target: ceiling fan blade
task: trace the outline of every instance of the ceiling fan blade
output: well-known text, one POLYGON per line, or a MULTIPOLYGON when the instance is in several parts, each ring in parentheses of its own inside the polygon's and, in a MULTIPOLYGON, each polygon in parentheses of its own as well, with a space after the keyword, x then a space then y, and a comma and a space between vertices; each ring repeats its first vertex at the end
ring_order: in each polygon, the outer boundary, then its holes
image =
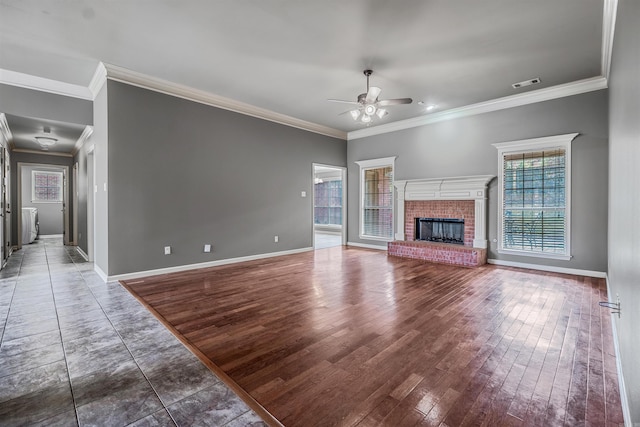
POLYGON ((378 87, 371 86, 373 87, 370 87, 366 95, 365 102, 367 103, 371 103, 375 102, 378 96, 381 92, 381 89, 378 87))
POLYGON ((380 107, 391 106, 405 104, 411 104, 413 100, 411 99, 413 98, 399 98, 397 99, 389 99, 378 101, 377 105, 380 107))
POLYGON ((327 101, 332 102, 350 104, 355 105, 359 105, 359 103, 355 101, 351 101, 335 99, 327 99, 327 101))

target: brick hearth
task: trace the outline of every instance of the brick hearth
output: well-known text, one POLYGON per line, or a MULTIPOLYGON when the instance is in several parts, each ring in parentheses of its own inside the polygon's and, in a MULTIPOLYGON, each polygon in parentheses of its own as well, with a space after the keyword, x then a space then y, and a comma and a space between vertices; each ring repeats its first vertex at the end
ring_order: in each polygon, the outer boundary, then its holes
POLYGON ((486 249, 466 246, 442 243, 417 241, 394 241, 388 243, 388 255, 408 258, 419 259, 428 261, 472 267, 478 266, 486 264, 486 249))
POLYGON ((487 253, 486 230, 485 226, 487 185, 495 176, 480 176, 458 177, 436 179, 398 181, 394 183, 398 197, 398 211, 396 231, 396 240, 388 243, 388 255, 466 266, 478 266, 486 263, 487 253), (459 245, 433 242, 415 241, 415 217, 464 219, 464 245, 459 245))

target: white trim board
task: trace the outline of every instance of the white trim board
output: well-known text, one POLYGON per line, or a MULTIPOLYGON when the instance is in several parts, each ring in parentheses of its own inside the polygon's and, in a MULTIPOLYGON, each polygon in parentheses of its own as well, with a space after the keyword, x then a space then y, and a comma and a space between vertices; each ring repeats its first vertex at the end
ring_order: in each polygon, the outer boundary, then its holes
POLYGON ((107 276, 102 279, 106 282, 134 279, 151 276, 180 272, 204 268, 226 265, 262 259, 313 251, 312 247, 260 254, 255 255, 218 260, 200 263, 183 265, 143 271, 107 276))
POLYGON ((140 73, 110 64, 105 64, 108 79, 177 97, 196 102, 281 124, 331 137, 346 140, 347 136, 346 132, 303 120, 290 116, 265 109, 208 92, 140 73))
POLYGON ((88 262, 89 260, 88 255, 79 247, 81 246, 76 246, 76 250, 78 253, 84 260, 88 262))
POLYGON ((604 0, 603 19, 601 54, 601 74, 607 79, 609 78, 611 62, 616 21, 618 0, 604 0))
POLYGON ((22 73, 0 68, 0 83, 18 87, 50 93, 58 95, 66 96, 88 100, 93 100, 94 97, 89 88, 84 86, 73 84, 22 73))
POLYGON ((50 151, 42 151, 27 149, 13 148, 12 152, 33 154, 50 156, 69 157, 69 158, 73 157, 73 154, 69 153, 50 151))
POLYGON ((13 137, 10 129, 7 122, 5 113, 0 113, 0 135, 7 143, 6 147, 9 148, 14 149, 13 137))
POLYGON ((103 282, 108 283, 106 282, 110 281, 108 276, 98 265, 94 263, 94 270, 99 276, 103 281, 103 282))
POLYGON ((363 248, 387 251, 388 247, 387 245, 381 246, 383 245, 376 245, 360 243, 352 242, 347 242, 347 246, 351 246, 363 248))
POLYGON ((352 131, 347 134, 347 141, 381 134, 403 130, 448 120, 454 119, 521 106, 599 90, 608 88, 606 78, 599 76, 564 84, 495 99, 413 118, 394 122, 383 125, 352 131))
MULTIPOLYGON (((625 382, 621 362, 621 358, 615 316, 614 314, 610 314, 611 318, 612 331, 613 337, 614 351, 616 358, 616 367, 618 378, 620 398, 623 414, 624 425, 630 427, 632 426, 632 421, 628 398, 627 398, 625 382)), ((608 301, 612 301, 612 292, 611 292, 609 279, 607 274, 606 279, 607 295, 608 301)))
POLYGON ((606 272, 595 271, 551 266, 545 265, 533 264, 510 261, 494 259, 488 259, 487 263, 495 265, 528 269, 575 275, 599 278, 606 278, 606 272))

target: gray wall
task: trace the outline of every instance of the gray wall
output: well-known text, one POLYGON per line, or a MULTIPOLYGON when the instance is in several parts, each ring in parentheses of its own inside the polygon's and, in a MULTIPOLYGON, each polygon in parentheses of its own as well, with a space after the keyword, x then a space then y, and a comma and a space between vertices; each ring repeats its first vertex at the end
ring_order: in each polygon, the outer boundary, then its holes
MULTIPOLYGON (((17 187, 18 183, 17 174, 18 168, 17 163, 28 164, 53 165, 65 166, 69 166, 69 186, 70 192, 73 187, 73 177, 71 172, 72 162, 72 158, 52 155, 15 152, 11 152, 11 206, 17 208, 12 210, 13 213, 18 213, 18 191, 17 187)), ((18 223, 17 215, 12 215, 12 243, 16 246, 18 239, 18 223)), ((70 236, 73 236, 72 223, 73 201, 70 193, 69 198, 69 208, 70 236)), ((25 200, 28 201, 31 199, 23 199, 23 206, 25 200)), ((23 190, 25 185, 23 181, 23 190)))
POLYGON ((497 244, 491 241, 497 237, 497 178, 490 185, 488 208, 488 258, 532 264, 539 264, 604 272, 607 268, 607 191, 608 149, 607 92, 603 90, 469 117, 446 121, 420 127, 349 141, 348 146, 349 190, 348 241, 376 245, 380 242, 358 239, 359 226, 358 203, 359 168, 354 161, 393 156, 397 156, 395 174, 396 180, 476 175, 498 175, 498 155, 493 143, 579 132, 572 145, 572 212, 571 249, 573 257, 570 261, 564 261, 497 254, 497 244))
POLYGON ((89 100, 85 100, 34 90, 2 84, 0 84, 0 112, 26 117, 37 118, 89 125, 93 124, 93 102, 89 100))
POLYGON ((640 85, 638 79, 640 73, 640 2, 633 0, 619 0, 609 91, 610 151, 609 256, 609 272, 610 300, 615 301, 618 294, 620 298, 622 311, 621 317, 614 316, 619 343, 620 357, 630 410, 632 423, 640 424, 640 322, 640 170, 637 166, 640 162, 640 85))
POLYGON ((62 234, 64 230, 63 225, 63 214, 62 210, 63 202, 55 203, 50 202, 44 203, 32 201, 32 187, 33 183, 32 176, 32 171, 58 172, 63 173, 63 168, 36 166, 22 166, 22 207, 33 207, 38 209, 39 235, 55 235, 62 234))
POLYGON ((345 166, 346 142, 340 140, 116 82, 108 81, 109 201, 109 275, 312 247, 312 162, 345 166), (165 256, 162 250, 165 245, 173 246, 173 255, 165 256), (213 244, 213 253, 202 253, 205 243, 213 244), (274 243, 274 235, 279 235, 279 243, 274 243), (301 191, 306 191, 307 197, 301 198, 301 191))

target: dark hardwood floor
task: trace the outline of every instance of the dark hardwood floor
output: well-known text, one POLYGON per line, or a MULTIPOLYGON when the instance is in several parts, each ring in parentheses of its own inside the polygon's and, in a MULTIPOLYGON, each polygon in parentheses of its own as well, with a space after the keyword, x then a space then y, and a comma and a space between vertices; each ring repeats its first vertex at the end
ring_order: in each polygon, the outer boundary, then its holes
POLYGON ((323 250, 220 267, 126 281, 125 285, 188 342, 286 426, 524 425, 539 426, 569 425, 618 426, 623 424, 609 312, 598 306, 598 301, 607 299, 605 280, 489 266, 471 269, 391 257, 380 251, 338 247, 323 250))

